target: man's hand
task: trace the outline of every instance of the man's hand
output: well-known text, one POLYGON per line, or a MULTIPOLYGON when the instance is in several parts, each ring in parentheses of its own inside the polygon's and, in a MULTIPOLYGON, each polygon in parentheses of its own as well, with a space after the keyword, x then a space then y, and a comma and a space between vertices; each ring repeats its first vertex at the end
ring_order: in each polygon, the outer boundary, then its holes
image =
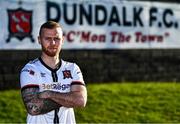
POLYGON ((46 91, 40 92, 39 94, 39 98, 46 99, 50 98, 51 96, 51 92, 53 92, 48 90, 46 91))

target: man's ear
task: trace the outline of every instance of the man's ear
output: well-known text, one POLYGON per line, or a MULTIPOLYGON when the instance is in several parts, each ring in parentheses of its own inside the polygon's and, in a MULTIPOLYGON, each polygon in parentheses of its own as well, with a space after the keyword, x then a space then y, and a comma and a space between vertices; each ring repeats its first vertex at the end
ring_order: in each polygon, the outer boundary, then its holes
POLYGON ((62 44, 64 44, 64 36, 62 36, 62 44))
POLYGON ((38 38, 38 43, 41 44, 41 40, 39 35, 38 38))

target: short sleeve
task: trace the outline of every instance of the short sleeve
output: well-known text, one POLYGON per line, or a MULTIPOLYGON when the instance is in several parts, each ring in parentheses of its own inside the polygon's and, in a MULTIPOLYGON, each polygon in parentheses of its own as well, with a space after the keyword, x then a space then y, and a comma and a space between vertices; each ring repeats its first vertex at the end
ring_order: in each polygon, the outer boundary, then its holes
POLYGON ((72 84, 80 84, 85 85, 85 84, 82 73, 78 65, 74 63, 73 74, 73 79, 72 84))
POLYGON ((27 65, 29 64, 25 65, 25 67, 21 70, 20 77, 20 82, 21 88, 23 88, 27 86, 40 86, 37 84, 38 80, 37 82, 38 78, 38 75, 37 77, 38 73, 35 68, 36 67, 34 67, 31 65, 27 65))

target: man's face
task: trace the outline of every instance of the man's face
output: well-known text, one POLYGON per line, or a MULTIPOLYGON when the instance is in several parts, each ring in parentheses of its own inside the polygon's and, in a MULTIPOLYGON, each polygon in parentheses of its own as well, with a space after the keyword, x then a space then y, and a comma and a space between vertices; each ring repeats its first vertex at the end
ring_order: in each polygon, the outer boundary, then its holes
POLYGON ((61 47, 63 43, 64 38, 63 37, 62 29, 58 27, 58 28, 51 29, 43 28, 42 31, 41 36, 38 37, 39 43, 41 44, 43 53, 44 53, 49 56, 52 57, 53 57, 59 54, 59 53, 61 49, 61 47))

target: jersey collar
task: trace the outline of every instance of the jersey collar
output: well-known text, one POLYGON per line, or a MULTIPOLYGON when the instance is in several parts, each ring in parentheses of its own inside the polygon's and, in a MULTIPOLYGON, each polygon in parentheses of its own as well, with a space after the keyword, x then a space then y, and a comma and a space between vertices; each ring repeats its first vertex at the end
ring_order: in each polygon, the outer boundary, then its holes
POLYGON ((57 71, 61 66, 62 62, 60 61, 57 68, 54 69, 50 67, 46 64, 45 63, 42 59, 41 57, 38 58, 42 64, 43 65, 48 69, 51 71, 57 71))

